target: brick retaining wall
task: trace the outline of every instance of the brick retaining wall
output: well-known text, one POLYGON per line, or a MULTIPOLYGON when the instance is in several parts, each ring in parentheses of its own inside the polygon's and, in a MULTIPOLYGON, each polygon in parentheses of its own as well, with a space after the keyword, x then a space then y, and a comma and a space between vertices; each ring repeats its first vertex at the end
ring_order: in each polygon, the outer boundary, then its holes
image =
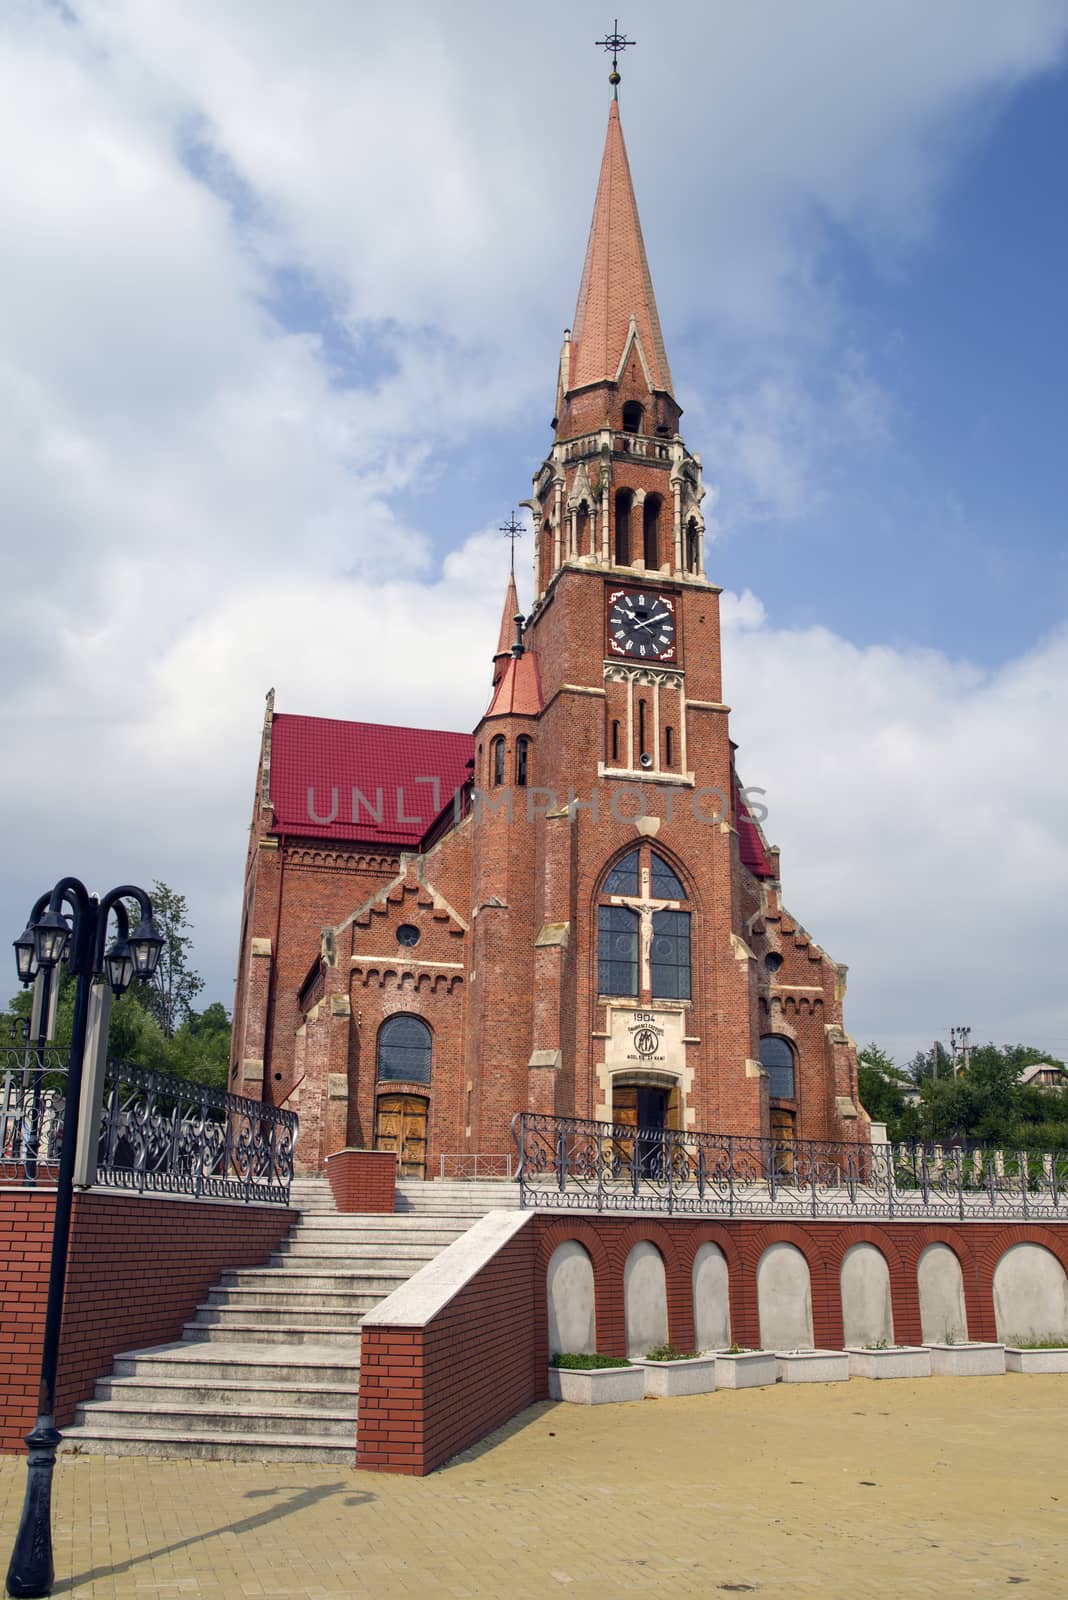
MULTIPOLYGON (((108 1374, 118 1353, 175 1340, 224 1271, 233 1267, 263 1265, 296 1221, 296 1212, 282 1207, 194 1201, 165 1196, 140 1196, 97 1189, 75 1195, 57 1393, 57 1422, 61 1428, 72 1420, 76 1403, 92 1394, 97 1378, 108 1374)), ((35 1418, 56 1190, 6 1190, 0 1194, 0 1453, 17 1450, 35 1418)))

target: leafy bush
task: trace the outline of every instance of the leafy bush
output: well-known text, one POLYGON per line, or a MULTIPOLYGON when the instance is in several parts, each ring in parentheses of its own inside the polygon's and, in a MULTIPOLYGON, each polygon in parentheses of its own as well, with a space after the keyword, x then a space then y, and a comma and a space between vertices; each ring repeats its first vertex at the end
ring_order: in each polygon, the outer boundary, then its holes
POLYGON ((661 1362, 668 1362, 695 1359, 700 1353, 696 1351, 683 1351, 669 1343, 654 1347, 647 1351, 644 1359, 661 1362))
POLYGON ((556 1352, 550 1356, 550 1365, 555 1368, 582 1370, 593 1370, 628 1366, 632 1364, 627 1358, 610 1356, 601 1354, 567 1353, 556 1352))

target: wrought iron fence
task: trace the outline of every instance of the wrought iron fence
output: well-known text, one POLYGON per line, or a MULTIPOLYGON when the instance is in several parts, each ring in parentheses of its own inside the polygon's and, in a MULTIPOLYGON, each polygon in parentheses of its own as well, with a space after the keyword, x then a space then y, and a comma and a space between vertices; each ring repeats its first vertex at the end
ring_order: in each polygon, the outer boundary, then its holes
MULTIPOLYGON (((96 1183, 138 1192, 169 1192, 210 1199, 231 1199, 288 1204, 299 1118, 296 1113, 166 1075, 109 1061, 106 1067, 96 1164, 96 1183)), ((63 1137, 69 1052, 51 1048, 39 1051, 27 1046, 0 1050, 0 1179, 8 1183, 55 1182, 63 1137)))
POLYGON ((68 1057, 66 1052, 50 1048, 42 1050, 24 1045, 0 1050, 0 1177, 7 1183, 31 1182, 36 1178, 53 1181, 57 1173, 62 1140, 66 1093, 68 1057))
POLYGON ((130 1190, 180 1193, 202 1198, 253 1200, 288 1204, 298 1126, 298 1114, 174 1077, 108 1062, 98 1154, 97 1182, 130 1190))
POLYGON ((647 1128, 521 1112, 513 1120, 521 1205, 550 1208, 737 1216, 975 1220, 1068 1220, 1068 1152, 1004 1151, 974 1144, 907 1144, 859 1145, 842 1142, 792 1141, 647 1128))
POLYGON ((514 1159, 511 1153, 498 1154, 492 1153, 443 1153, 440 1158, 440 1177, 467 1181, 485 1179, 512 1179, 514 1159))

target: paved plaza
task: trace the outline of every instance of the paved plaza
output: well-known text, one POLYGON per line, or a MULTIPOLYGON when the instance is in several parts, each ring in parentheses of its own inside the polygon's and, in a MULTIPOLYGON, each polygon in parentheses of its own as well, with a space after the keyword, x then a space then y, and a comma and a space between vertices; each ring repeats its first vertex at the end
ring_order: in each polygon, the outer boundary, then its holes
MULTIPOLYGON (((1009 1377, 804 1385, 596 1408, 542 1404, 426 1480, 312 1467, 64 1456, 56 1475, 56 1593, 88 1597, 348 1597, 485 1597, 537 1600, 556 1594, 634 1597, 753 1593, 763 1600, 876 1596, 986 1596, 1017 1586, 1031 1600, 1068 1593, 1068 1377, 1009 1377)), ((5 1564, 23 1493, 25 1462, 0 1460, 5 1564)))

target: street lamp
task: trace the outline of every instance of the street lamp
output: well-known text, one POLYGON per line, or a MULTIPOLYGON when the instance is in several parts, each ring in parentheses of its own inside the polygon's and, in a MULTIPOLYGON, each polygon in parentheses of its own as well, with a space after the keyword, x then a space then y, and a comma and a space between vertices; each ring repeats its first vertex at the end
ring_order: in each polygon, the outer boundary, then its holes
MULTIPOLYGON (((7 1592, 18 1600, 50 1595, 54 1578, 51 1525, 51 1490, 56 1454, 61 1437, 55 1425, 55 1394, 70 1227, 83 1059, 86 1042, 91 991, 94 981, 104 973, 115 994, 122 993, 135 974, 145 982, 153 976, 164 941, 153 920, 151 898, 140 888, 124 884, 101 898, 90 894, 79 880, 68 876, 36 902, 25 933, 14 942, 19 980, 32 981, 35 961, 49 981, 57 964, 66 958, 76 986, 41 1365, 39 1410, 35 1426, 25 1440, 29 1450, 27 1484, 20 1522, 7 1574, 7 1592), (125 899, 137 901, 141 920, 131 938, 125 899), (115 912, 118 938, 104 955, 110 913, 115 912), (70 918, 60 909, 66 904, 70 918)), ((48 1019, 47 995, 41 1017, 48 1019)))

